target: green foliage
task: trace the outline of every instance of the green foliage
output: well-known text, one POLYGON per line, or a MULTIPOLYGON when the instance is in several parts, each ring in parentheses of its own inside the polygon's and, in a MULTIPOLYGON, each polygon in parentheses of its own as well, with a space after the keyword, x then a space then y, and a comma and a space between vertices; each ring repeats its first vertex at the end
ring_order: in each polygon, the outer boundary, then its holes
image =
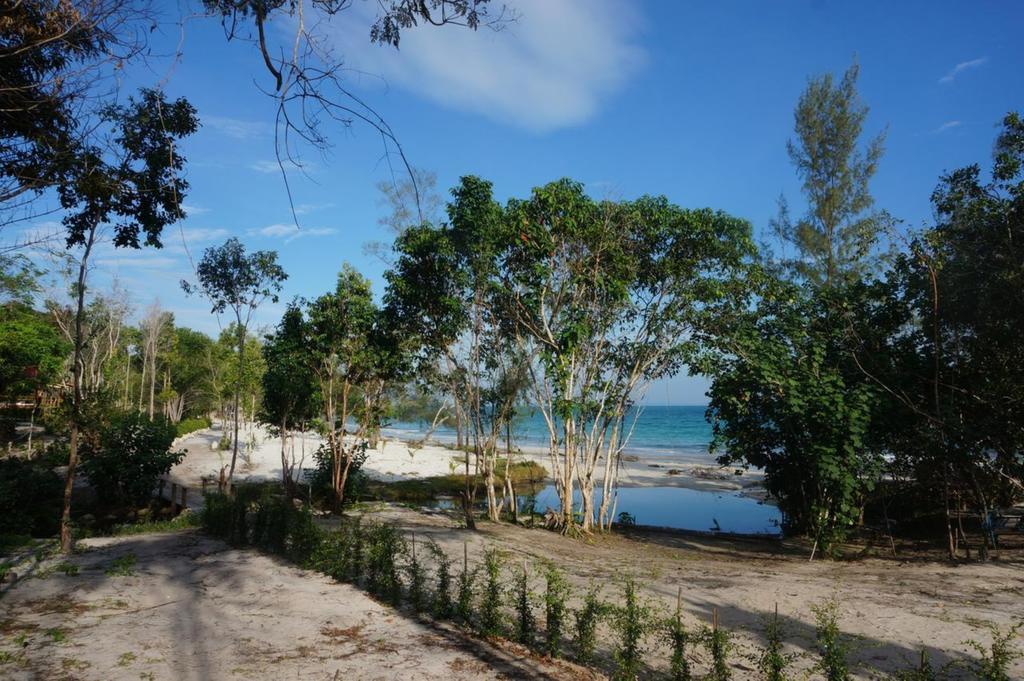
POLYGON ((642 670, 644 653, 643 640, 651 625, 651 615, 650 606, 639 598, 635 581, 629 577, 623 584, 622 593, 622 604, 612 611, 612 625, 619 637, 613 655, 617 668, 612 678, 623 681, 631 681, 637 678, 642 670))
POLYGON ((512 595, 516 614, 515 637, 516 642, 531 647, 535 644, 536 634, 536 620, 533 612, 532 599, 532 594, 529 587, 529 574, 524 562, 513 578, 512 595))
POLYGON ((434 541, 430 540, 427 546, 435 564, 435 585, 432 611, 434 616, 440 620, 450 619, 454 614, 455 608, 452 599, 452 577, 451 572, 452 562, 445 551, 434 541))
POLYGON ((50 536, 57 530, 61 507, 63 484, 59 476, 49 468, 33 461, 15 457, 0 458, 0 535, 25 534, 36 536, 50 536))
POLYGON ((933 668, 930 661, 926 650, 922 649, 920 653, 920 659, 918 663, 910 669, 898 671, 891 677, 895 681, 939 681, 944 675, 940 676, 940 672, 933 668))
POLYGON ((30 394, 34 389, 44 387, 56 381, 63 371, 65 361, 70 347, 48 316, 34 310, 26 305, 13 303, 8 305, 0 305, 0 396, 30 394))
POLYGON ((402 594, 402 585, 400 577, 398 561, 407 550, 406 543, 399 530, 390 524, 377 524, 366 529, 366 586, 370 592, 396 605, 400 603, 402 594))
POLYGON ((160 476, 165 474, 184 457, 185 451, 171 452, 169 448, 176 436, 175 426, 160 415, 151 421, 142 414, 130 412, 113 416, 109 424, 100 429, 97 442, 86 441, 81 448, 82 466, 92 485, 96 487, 102 499, 111 499, 121 503, 137 505, 143 504, 151 497, 160 476))
POLYGON ((713 613, 714 620, 713 625, 704 629, 702 633, 703 643, 712 657, 711 668, 708 678, 711 681, 728 681, 733 677, 728 662, 728 656, 733 646, 729 632, 717 625, 717 611, 713 613))
POLYGON ((589 664, 593 662, 597 643, 597 626, 608 615, 609 607, 600 599, 598 587, 592 585, 586 592, 582 606, 574 611, 576 659, 583 664, 589 664))
POLYGON ((209 428, 213 425, 210 417, 203 417, 194 417, 181 420, 175 425, 176 435, 179 438, 197 431, 209 428))
POLYGON ((834 320, 833 305, 846 304, 830 292, 815 293, 778 280, 768 280, 756 308, 739 322, 724 344, 725 354, 715 368, 708 413, 714 424, 714 448, 725 452, 719 459, 723 464, 753 465, 765 470, 767 488, 777 499, 788 529, 809 534, 828 551, 835 549, 859 518, 861 506, 881 474, 882 451, 877 433, 871 427, 884 412, 883 392, 853 364, 842 333, 834 320))
POLYGON ((777 608, 775 614, 764 617, 764 632, 765 644, 758 661, 758 666, 766 681, 788 681, 786 670, 791 661, 791 656, 786 655, 783 650, 784 631, 778 617, 777 608))
POLYGON ((316 405, 316 388, 314 376, 310 366, 306 341, 306 330, 301 309, 293 302, 286 310, 274 333, 267 336, 262 348, 266 369, 262 377, 262 407, 258 416, 260 420, 276 429, 292 430, 312 420, 316 405))
POLYGON ((104 574, 111 576, 131 576, 135 574, 134 570, 137 562, 136 556, 132 553, 129 553, 112 560, 105 569, 104 574))
POLYGON ((667 618, 663 624, 663 634, 671 649, 670 668, 670 675, 673 681, 689 681, 693 678, 689 661, 686 655, 686 647, 691 644, 694 637, 684 624, 681 607, 679 606, 672 617, 667 618))
POLYGON ((847 681, 851 679, 848 660, 849 645, 843 638, 838 624, 839 612, 838 602, 833 599, 825 603, 812 607, 816 623, 816 644, 820 658, 817 667, 828 681, 847 681))
POLYGON ((552 563, 547 563, 544 569, 546 587, 544 595, 545 617, 545 629, 544 652, 548 655, 556 658, 561 656, 567 610, 567 602, 570 592, 570 588, 564 574, 552 563))
POLYGON ((869 212, 874 202, 867 185, 876 171, 883 152, 884 133, 869 141, 863 151, 858 147, 869 108, 860 102, 856 87, 860 67, 855 62, 836 84, 831 73, 811 79, 799 100, 794 114, 796 139, 787 143, 789 155, 803 184, 802 189, 808 203, 807 215, 794 224, 790 222, 785 202, 781 206, 780 216, 773 226, 780 237, 796 247, 799 257, 786 263, 802 278, 815 286, 830 287, 853 283, 869 272, 875 262, 868 258, 879 241, 880 232, 888 222, 886 214, 869 212))
POLYGON ((106 536, 130 536, 134 535, 164 532, 170 532, 202 526, 201 516, 186 510, 170 520, 151 520, 143 522, 128 523, 117 525, 101 533, 106 536))
POLYGON ((414 612, 422 612, 426 610, 429 602, 429 595, 426 590, 426 581, 427 577, 425 568, 417 554, 415 536, 414 534, 408 546, 404 568, 408 582, 407 595, 408 601, 414 612))
POLYGON ((990 627, 992 640, 990 645, 986 646, 976 641, 965 642, 979 653, 980 659, 973 661, 969 666, 979 681, 1011 681, 1011 667, 1015 660, 1024 658, 1024 654, 1018 646, 1017 641, 1020 632, 1024 627, 1024 618, 1004 630, 994 626, 990 627))
POLYGON ((473 605, 476 594, 476 583, 477 570, 469 568, 468 561, 464 561, 463 568, 459 575, 455 608, 455 616, 462 624, 469 625, 473 620, 474 612, 473 605))
POLYGON ((483 572, 484 580, 478 614, 478 629, 483 636, 495 637, 501 636, 504 631, 501 607, 503 590, 501 584, 501 572, 503 565, 502 554, 495 548, 491 547, 484 551, 483 572))

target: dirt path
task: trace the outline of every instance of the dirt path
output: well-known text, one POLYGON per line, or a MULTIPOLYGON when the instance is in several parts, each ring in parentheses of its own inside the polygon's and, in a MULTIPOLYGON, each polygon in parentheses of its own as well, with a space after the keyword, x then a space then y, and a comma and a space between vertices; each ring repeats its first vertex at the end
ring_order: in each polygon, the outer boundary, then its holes
MULTIPOLYGON (((552 559, 568 572, 578 594, 592 581, 609 585, 606 595, 618 598, 617 585, 627 574, 636 577, 649 597, 666 611, 673 609, 680 586, 689 623, 694 627, 710 622, 712 608, 717 608, 721 624, 737 632, 737 648, 732 657, 737 678, 755 678, 762 617, 777 605, 786 630, 789 652, 800 657, 795 664, 805 670, 813 665, 814 617, 810 607, 836 596, 840 602, 842 631, 852 639, 852 657, 858 661, 857 678, 877 678, 877 672, 904 669, 917 661, 923 648, 934 666, 965 660, 970 649, 963 642, 973 639, 987 645, 992 638, 986 625, 1006 626, 1024 617, 1024 556, 1003 556, 1005 561, 954 567, 944 563, 869 559, 841 562, 819 561, 808 563, 805 552, 798 553, 771 541, 695 537, 668 533, 636 531, 631 537, 611 536, 588 542, 569 540, 549 531, 482 522, 476 534, 458 528, 445 516, 391 507, 375 516, 392 521, 421 538, 433 537, 461 563, 464 542, 468 542, 470 556, 479 559, 485 546, 496 546, 506 551, 511 565, 552 559)), ((650 651, 656 667, 664 669, 667 662, 664 645, 653 641, 658 649, 650 651)), ((1011 677, 1024 679, 1024 661, 1018 660, 1011 677)), ((952 678, 974 678, 957 664, 952 678)), ((706 656, 700 653, 697 666, 706 670, 706 656)), ((532 587, 539 592, 544 588, 539 576, 532 587)), ((1023 631, 1015 643, 1024 652, 1023 631)))
POLYGON ((59 559, 51 559, 37 566, 46 576, 21 580, 0 599, 0 679, 164 679, 177 681, 220 679, 587 679, 588 673, 574 666, 545 661, 511 644, 489 645, 453 629, 423 622, 376 602, 360 591, 252 551, 234 550, 195 531, 85 541, 86 552, 71 557, 79 572, 71 577, 53 569, 59 559), (130 574, 110 574, 118 559, 130 574))

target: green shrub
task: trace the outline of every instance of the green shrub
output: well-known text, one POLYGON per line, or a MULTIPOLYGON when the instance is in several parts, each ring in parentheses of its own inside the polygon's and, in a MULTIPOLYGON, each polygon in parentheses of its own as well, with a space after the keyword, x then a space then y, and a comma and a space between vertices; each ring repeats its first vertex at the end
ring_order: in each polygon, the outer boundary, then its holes
POLYGON ((786 669, 790 662, 790 657, 783 653, 784 632, 778 617, 777 606, 774 614, 764 618, 764 629, 765 645, 758 662, 759 668, 767 681, 787 681, 786 669))
POLYGON ((1019 632, 1024 626, 1024 618, 1016 624, 1004 630, 994 626, 990 627, 992 642, 988 647, 976 641, 967 641, 966 644, 975 649, 980 654, 980 659, 971 663, 971 668, 979 681, 1011 681, 1010 668, 1015 660, 1024 657, 1023 653, 1016 647, 1015 642, 1019 632))
MULTIPOLYGON (((317 494, 333 496, 332 485, 332 463, 329 445, 324 443, 312 454, 316 465, 309 473, 308 479, 310 486, 317 494)), ((361 468, 368 457, 366 443, 362 447, 357 447, 352 454, 352 461, 350 465, 344 488, 344 499, 346 504, 356 500, 365 493, 368 481, 361 468)))
POLYGON ((0 459, 0 535, 52 536, 57 531, 62 507, 63 483, 60 477, 50 469, 33 461, 11 457, 0 459))
POLYGON ((409 549, 404 567, 408 582, 408 600, 415 613, 426 611, 428 602, 426 590, 426 571, 417 554, 415 535, 413 535, 409 544, 409 549))
POLYGON ((896 672, 892 678, 895 681, 939 681, 940 675, 932 666, 925 649, 920 650, 920 658, 918 663, 913 668, 896 672))
POLYGON ((566 612, 566 604, 569 594, 569 585, 563 573, 554 565, 549 563, 545 568, 545 577, 546 587, 544 595, 545 615, 545 635, 544 646, 546 655, 557 658, 561 656, 561 649, 564 636, 564 628, 566 612))
POLYGON ((343 526, 345 534, 347 551, 345 559, 345 567, 346 581, 351 583, 358 584, 365 574, 365 550, 366 537, 360 517, 343 526))
POLYGON ((184 419, 179 422, 175 425, 176 435, 179 438, 194 432, 209 428, 213 425, 210 417, 195 417, 184 419))
POLYGON ((535 642, 536 630, 536 623, 531 602, 532 596, 529 587, 529 577, 525 561, 514 577, 513 592, 513 597, 516 616, 515 640, 522 645, 533 646, 535 642))
POLYGON ((707 678, 711 681, 729 681, 732 677, 731 670, 728 664, 728 654, 732 648, 732 643, 730 633, 718 625, 717 609, 713 613, 713 622, 711 627, 705 629, 703 636, 705 644, 712 658, 712 665, 710 673, 707 678))
POLYGON ((616 670, 612 678, 624 681, 631 681, 637 678, 643 666, 643 639, 650 625, 650 609, 639 597, 634 579, 627 579, 623 586, 623 604, 614 611, 613 625, 619 638, 614 654, 616 670))
POLYGON ((399 531, 391 525, 382 524, 371 526, 367 531, 367 544, 366 567, 367 588, 376 595, 384 598, 397 605, 401 600, 401 581, 399 576, 398 559, 405 551, 405 543, 399 531))
POLYGON ((847 659, 848 653, 848 645, 842 638, 838 623, 839 610, 837 601, 831 600, 823 604, 812 607, 816 622, 816 643, 820 658, 817 667, 828 681, 847 681, 851 678, 847 659))
POLYGON ((601 601, 597 586, 591 585, 585 595, 582 606, 574 612, 576 657, 578 661, 584 664, 589 664, 593 662, 596 645, 596 633, 598 624, 607 615, 608 607, 601 601))
POLYGON ((501 636, 503 631, 501 613, 502 591, 500 583, 501 579, 502 557, 496 548, 488 548, 484 553, 483 569, 484 573, 484 582, 479 611, 479 630, 482 635, 492 637, 501 636))
POLYGON ((476 570, 470 570, 465 551, 465 544, 464 546, 464 555, 463 568, 459 576, 458 589, 455 610, 456 617, 463 623, 467 625, 471 624, 473 617, 473 603, 475 596, 475 590, 476 570))
POLYGON ((313 569, 339 582, 346 581, 345 563, 348 552, 346 537, 343 530, 325 533, 311 555, 309 565, 313 569))
POLYGON ((233 525, 236 517, 233 500, 225 494, 220 492, 205 493, 203 507, 200 513, 201 525, 212 535, 226 540, 233 535, 233 525))
POLYGON ((176 435, 174 426, 164 417, 159 416, 151 420, 141 413, 129 412, 112 415, 109 423, 100 427, 97 438, 84 438, 81 449, 81 463, 83 471, 102 499, 110 499, 122 504, 142 505, 150 499, 159 478, 184 457, 185 451, 169 452, 176 435))
POLYGON ((687 646, 691 643, 692 636, 682 618, 681 593, 677 601, 677 605, 674 615, 666 620, 664 624, 664 636, 671 648, 670 669, 670 675, 673 681, 690 681, 692 677, 692 671, 686 653, 687 646))
POLYGON ((454 605, 452 600, 451 587, 452 576, 451 571, 452 561, 440 546, 435 541, 430 540, 427 545, 436 566, 435 571, 435 586, 434 590, 432 612, 437 619, 442 620, 451 618, 454 612, 454 605))

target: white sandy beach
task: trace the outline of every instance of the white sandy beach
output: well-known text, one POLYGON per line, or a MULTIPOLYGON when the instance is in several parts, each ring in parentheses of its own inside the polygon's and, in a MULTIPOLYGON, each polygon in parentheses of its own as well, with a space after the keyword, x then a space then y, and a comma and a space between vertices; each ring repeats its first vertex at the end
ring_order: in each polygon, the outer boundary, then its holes
MULTIPOLYGON (((742 491, 746 496, 763 497, 762 476, 759 471, 747 471, 739 476, 730 468, 684 462, 663 455, 656 457, 625 457, 620 473, 620 485, 627 487, 677 487, 709 491, 742 491)), ((372 479, 387 482, 447 475, 464 469, 466 454, 436 443, 422 444, 387 438, 369 452, 362 470, 372 479)), ((189 451, 183 461, 171 470, 170 480, 191 487, 201 487, 203 478, 216 482, 222 467, 230 465, 231 451, 218 450, 217 445, 223 433, 219 423, 212 428, 195 432, 177 440, 174 446, 189 451)), ((241 449, 235 472, 235 480, 252 482, 281 479, 281 439, 273 436, 263 426, 257 425, 240 431, 241 449)), ((296 470, 308 471, 315 467, 313 454, 323 440, 312 432, 291 437, 287 447, 288 455, 294 460, 296 470)), ((534 461, 550 470, 549 454, 539 449, 526 447, 516 451, 515 460, 534 461)))

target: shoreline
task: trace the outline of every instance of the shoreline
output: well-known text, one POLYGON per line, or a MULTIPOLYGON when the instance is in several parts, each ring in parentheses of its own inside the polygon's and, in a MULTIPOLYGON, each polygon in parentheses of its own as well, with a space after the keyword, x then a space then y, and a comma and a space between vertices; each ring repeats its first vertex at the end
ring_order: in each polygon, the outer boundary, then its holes
MULTIPOLYGON (((763 474, 756 470, 748 470, 736 475, 737 469, 679 459, 668 456, 648 456, 626 452, 620 465, 618 485, 623 488, 674 487, 707 492, 728 492, 770 503, 763 486, 763 474)), ((376 448, 368 450, 362 470, 370 478, 384 483, 456 474, 464 470, 466 454, 434 439, 427 441, 406 439, 386 433, 376 448)), ((222 466, 230 465, 231 451, 216 449, 223 432, 221 424, 215 423, 213 427, 191 433, 175 441, 174 447, 189 450, 184 459, 171 470, 170 478, 180 484, 199 487, 204 477, 216 480, 222 466)), ((246 444, 247 453, 240 450, 235 475, 237 481, 281 480, 281 439, 270 436, 265 428, 257 425, 240 431, 240 441, 246 444)), ((288 452, 303 475, 315 467, 313 453, 323 441, 313 433, 298 433, 289 439, 288 452)), ((515 448, 513 456, 516 460, 536 462, 548 472, 544 482, 551 482, 550 453, 544 448, 528 445, 515 448)))

